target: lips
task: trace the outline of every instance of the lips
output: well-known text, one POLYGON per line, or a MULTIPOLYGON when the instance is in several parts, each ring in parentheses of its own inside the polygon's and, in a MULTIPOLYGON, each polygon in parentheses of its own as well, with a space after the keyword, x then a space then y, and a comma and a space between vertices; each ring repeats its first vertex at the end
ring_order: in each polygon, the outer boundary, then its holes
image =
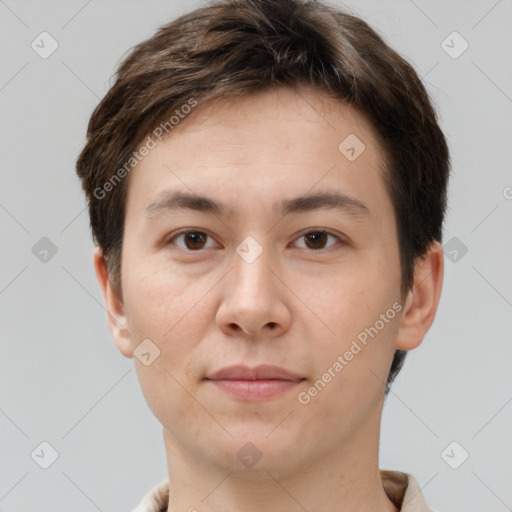
POLYGON ((261 380, 278 380, 296 382, 303 380, 301 376, 295 373, 280 367, 269 365, 261 365, 253 368, 242 365, 236 365, 234 366, 226 367, 211 374, 206 377, 207 380, 219 381, 220 380, 252 381, 261 380))
POLYGON ((239 401, 260 401, 273 399, 281 396, 295 388, 305 379, 293 372, 279 367, 267 365, 263 365, 252 368, 242 365, 237 365, 224 368, 211 374, 205 378, 207 385, 226 394, 228 396, 239 401))

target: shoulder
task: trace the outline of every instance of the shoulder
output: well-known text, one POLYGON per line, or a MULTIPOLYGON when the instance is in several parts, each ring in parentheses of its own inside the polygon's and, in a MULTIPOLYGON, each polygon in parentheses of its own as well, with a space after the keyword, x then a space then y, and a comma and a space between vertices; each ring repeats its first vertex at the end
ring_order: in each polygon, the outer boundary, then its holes
POLYGON ((139 505, 131 512, 166 512, 167 510, 169 498, 169 482, 166 480, 153 487, 143 498, 139 505))
POLYGON ((414 477, 410 474, 398 471, 380 470, 381 478, 384 489, 389 498, 397 507, 402 512, 433 512, 428 507, 422 495, 420 487, 414 477))

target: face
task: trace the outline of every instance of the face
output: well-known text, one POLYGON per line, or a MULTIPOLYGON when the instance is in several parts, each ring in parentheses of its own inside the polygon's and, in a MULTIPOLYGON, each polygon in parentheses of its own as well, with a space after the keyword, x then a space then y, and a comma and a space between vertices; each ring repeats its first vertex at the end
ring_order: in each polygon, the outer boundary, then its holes
POLYGON ((115 335, 118 347, 126 355, 145 353, 134 359, 142 389, 169 442, 218 467, 245 468, 240 453, 257 449, 263 456, 257 467, 284 472, 302 462, 321 460, 357 439, 371 418, 379 417, 384 386, 395 349, 400 322, 400 269, 395 215, 383 181, 383 156, 373 129, 357 112, 312 90, 283 88, 199 106, 166 139, 156 145, 132 172, 129 179, 122 258, 122 314, 127 330, 115 335), (294 376, 252 373, 253 382, 235 375, 210 380, 215 372, 234 365, 280 367, 294 376))

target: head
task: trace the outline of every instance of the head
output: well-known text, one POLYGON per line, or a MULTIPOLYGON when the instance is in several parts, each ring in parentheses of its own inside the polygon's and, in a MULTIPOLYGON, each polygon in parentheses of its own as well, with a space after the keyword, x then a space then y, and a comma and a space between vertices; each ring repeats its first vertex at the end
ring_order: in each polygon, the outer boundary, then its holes
MULTIPOLYGON (((165 405, 174 400, 174 412, 186 412, 187 396, 177 400, 167 392, 181 382, 199 398, 205 375, 221 366, 235 362, 279 364, 300 372, 307 382, 302 398, 326 421, 336 399, 339 415, 361 401, 366 405, 353 417, 354 425, 387 394, 409 350, 418 346, 433 321, 442 282, 442 234, 449 169, 448 149, 429 97, 414 69, 362 20, 319 2, 294 0, 229 0, 216 2, 183 16, 160 28, 151 38, 134 47, 117 69, 115 83, 91 116, 85 145, 76 166, 86 193, 96 253, 96 268, 110 314, 109 322, 120 352, 129 357, 144 339, 150 339, 160 355, 150 367, 137 362, 139 377, 150 405, 163 424, 172 429, 165 405), (327 371, 333 382, 322 391, 323 399, 313 400, 308 386, 327 371), (336 357, 352 350, 353 357, 339 372, 343 388, 334 380, 336 357), (195 207, 175 209, 169 198, 175 192, 194 196, 177 201, 195 207), (342 208, 333 206, 335 193, 350 196, 342 208), (221 209, 198 195, 222 204, 221 209), (351 348, 356 339, 361 352, 351 348), (250 263, 241 253, 250 252, 250 263)), ((224 403, 216 417, 237 432, 233 412, 228 420, 224 403)))

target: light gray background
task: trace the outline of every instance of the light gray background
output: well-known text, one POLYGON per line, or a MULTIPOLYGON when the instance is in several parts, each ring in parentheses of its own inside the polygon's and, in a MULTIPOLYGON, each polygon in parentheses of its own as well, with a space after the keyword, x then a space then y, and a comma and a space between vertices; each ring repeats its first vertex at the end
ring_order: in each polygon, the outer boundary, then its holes
MULTIPOLYGON (((0 0, 0 142, 0 221, 1 225, 0 278, 0 511, 130 511, 150 488, 167 476, 161 428, 143 400, 132 361, 120 355, 112 342, 92 264, 92 246, 85 203, 74 169, 91 112, 107 91, 118 60, 131 46, 150 36, 161 24, 205 2, 191 1, 41 1, 0 0), (30 46, 41 31, 48 31, 60 46, 48 59, 42 59, 30 46), (45 440, 60 454, 46 471, 30 455, 45 440), (43 236, 54 242, 59 251, 44 264, 31 250, 43 236)), ((512 189, 511 156, 512 126, 512 2, 508 0, 455 1, 367 0, 346 3, 382 33, 389 43, 412 62, 424 79, 439 111, 441 125, 448 137, 454 162, 444 242, 456 237, 468 250, 455 263, 446 258, 445 282, 437 317, 423 344, 411 353, 385 405, 382 428, 380 468, 411 472, 420 484, 429 506, 442 512, 512 511, 512 388, 511 384, 512 228, 512 189), (455 30, 469 43, 469 48, 455 60, 446 53, 440 43, 455 30), (470 454, 458 469, 451 469, 440 455, 455 440, 470 454)))

